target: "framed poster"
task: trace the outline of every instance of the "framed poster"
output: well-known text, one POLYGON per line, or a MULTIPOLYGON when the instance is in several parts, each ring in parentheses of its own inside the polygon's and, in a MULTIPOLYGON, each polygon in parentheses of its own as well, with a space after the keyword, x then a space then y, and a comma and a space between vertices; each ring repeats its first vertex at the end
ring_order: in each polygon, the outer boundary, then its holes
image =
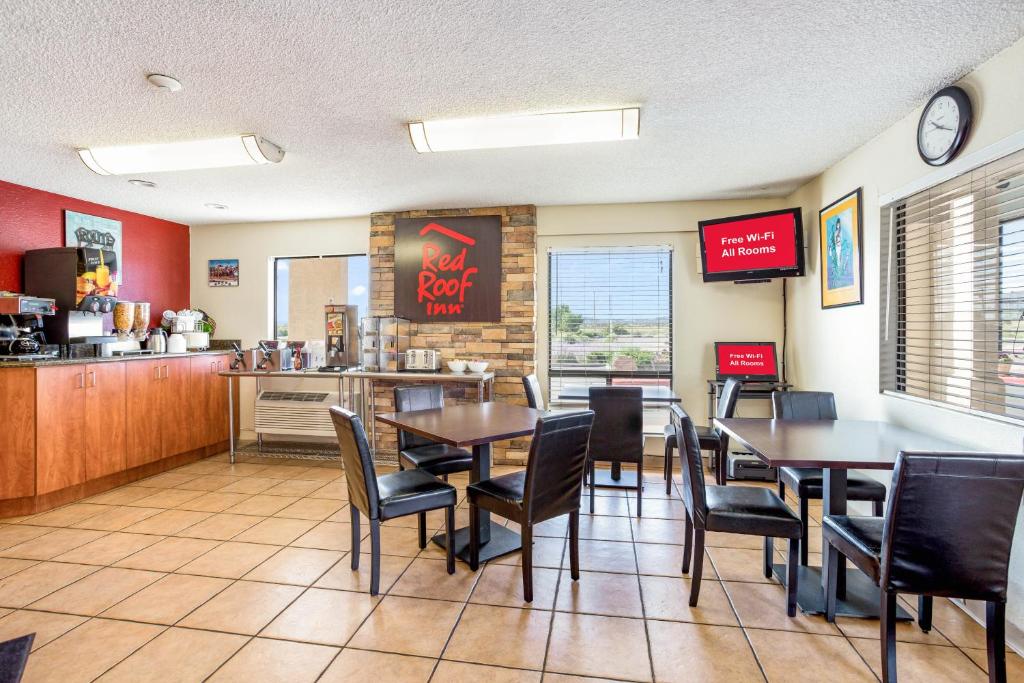
POLYGON ((858 188, 819 211, 819 238, 821 261, 821 309, 863 304, 862 194, 862 188, 858 188))
POLYGON ((65 247, 81 247, 113 251, 116 257, 114 263, 103 264, 109 268, 111 280, 119 285, 123 285, 124 273, 122 223, 115 220, 64 210, 65 226, 65 247))
POLYGON ((235 287, 239 286, 239 259, 217 259, 208 261, 208 285, 211 287, 235 287))
POLYGON ((417 322, 499 322, 501 317, 501 252, 502 246, 501 217, 497 215, 458 217, 432 217, 397 219, 395 229, 395 315, 417 322))

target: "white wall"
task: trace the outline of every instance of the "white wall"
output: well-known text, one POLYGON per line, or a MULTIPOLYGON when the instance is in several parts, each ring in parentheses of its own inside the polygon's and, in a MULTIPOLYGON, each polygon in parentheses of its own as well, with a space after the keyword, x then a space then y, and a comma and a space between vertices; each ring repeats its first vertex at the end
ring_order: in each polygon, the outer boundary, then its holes
MULTIPOLYGON (((981 448, 1020 453, 1024 428, 879 394, 878 379, 880 197, 935 171, 918 158, 915 140, 917 124, 921 111, 920 107, 787 198, 786 204, 803 206, 809 248, 808 277, 792 281, 789 315, 791 343, 790 374, 800 388, 835 391, 840 415, 849 418, 882 419, 981 448), (865 305, 827 310, 820 310, 820 263, 817 229, 819 209, 857 187, 863 187, 865 305)), ((975 115, 974 128, 963 154, 968 154, 1024 129, 1024 41, 1020 41, 976 69, 959 83, 971 95, 975 115)), ((1021 629, 1024 625, 1024 515, 1019 519, 1010 573, 1011 592, 1007 619, 1021 629)), ((970 504, 974 501, 951 501, 951 504, 970 504)))

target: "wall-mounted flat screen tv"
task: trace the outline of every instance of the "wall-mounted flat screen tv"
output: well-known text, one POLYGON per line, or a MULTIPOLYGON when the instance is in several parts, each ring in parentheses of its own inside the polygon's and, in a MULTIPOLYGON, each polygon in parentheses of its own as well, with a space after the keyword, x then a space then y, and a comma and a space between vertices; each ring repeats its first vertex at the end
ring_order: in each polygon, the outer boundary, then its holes
POLYGON ((719 381, 734 378, 749 381, 775 382, 779 380, 777 365, 776 346, 775 342, 715 342, 716 377, 719 381))
POLYGON ((804 275, 803 227, 800 207, 703 221, 698 223, 703 276, 704 282, 759 280, 804 275))

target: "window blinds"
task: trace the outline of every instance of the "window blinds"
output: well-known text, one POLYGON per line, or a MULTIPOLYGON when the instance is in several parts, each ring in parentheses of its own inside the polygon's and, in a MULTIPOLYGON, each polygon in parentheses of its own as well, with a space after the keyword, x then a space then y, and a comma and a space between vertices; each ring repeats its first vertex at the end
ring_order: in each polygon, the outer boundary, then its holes
POLYGON ((941 184, 885 206, 881 208, 881 388, 952 405, 967 410, 1024 419, 1024 150, 990 163, 941 184))

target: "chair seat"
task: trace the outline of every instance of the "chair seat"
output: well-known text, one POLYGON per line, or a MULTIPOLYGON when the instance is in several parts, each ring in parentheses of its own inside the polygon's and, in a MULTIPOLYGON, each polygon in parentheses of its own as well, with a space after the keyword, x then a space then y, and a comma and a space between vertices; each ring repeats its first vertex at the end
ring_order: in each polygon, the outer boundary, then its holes
POLYGON ((404 467, 408 469, 420 469, 434 476, 441 476, 470 470, 472 466, 472 455, 470 451, 445 444, 430 444, 400 451, 399 457, 404 467))
POLYGON ((798 516, 773 492, 767 488, 747 486, 707 486, 706 493, 708 514, 705 526, 707 530, 794 539, 802 536, 802 525, 798 516))
MULTIPOLYGON (((784 467, 780 469, 780 476, 784 484, 795 492, 798 497, 806 499, 823 499, 823 470, 815 468, 806 468, 784 467)), ((849 470, 847 478, 847 496, 848 500, 867 501, 884 501, 886 496, 886 489, 883 484, 867 476, 849 470)))
POLYGON ((420 512, 446 507, 457 503, 457 495, 454 487, 440 480, 423 470, 412 469, 381 475, 376 479, 380 498, 379 511, 381 521, 420 512))
POLYGON ((866 517, 839 515, 829 515, 824 517, 822 524, 824 540, 834 547, 877 583, 880 579, 880 563, 884 518, 880 517, 866 517))
POLYGON ((715 450, 719 448, 721 444, 721 438, 720 434, 710 427, 704 426, 695 426, 695 430, 697 434, 699 447, 702 450, 715 450))
POLYGON ((677 438, 673 424, 669 424, 664 427, 664 432, 665 446, 668 448, 677 448, 677 438))
POLYGON ((467 495, 471 502, 477 503, 484 497, 495 499, 501 503, 516 508, 521 508, 523 504, 526 478, 526 471, 524 470, 474 483, 467 486, 467 495))

